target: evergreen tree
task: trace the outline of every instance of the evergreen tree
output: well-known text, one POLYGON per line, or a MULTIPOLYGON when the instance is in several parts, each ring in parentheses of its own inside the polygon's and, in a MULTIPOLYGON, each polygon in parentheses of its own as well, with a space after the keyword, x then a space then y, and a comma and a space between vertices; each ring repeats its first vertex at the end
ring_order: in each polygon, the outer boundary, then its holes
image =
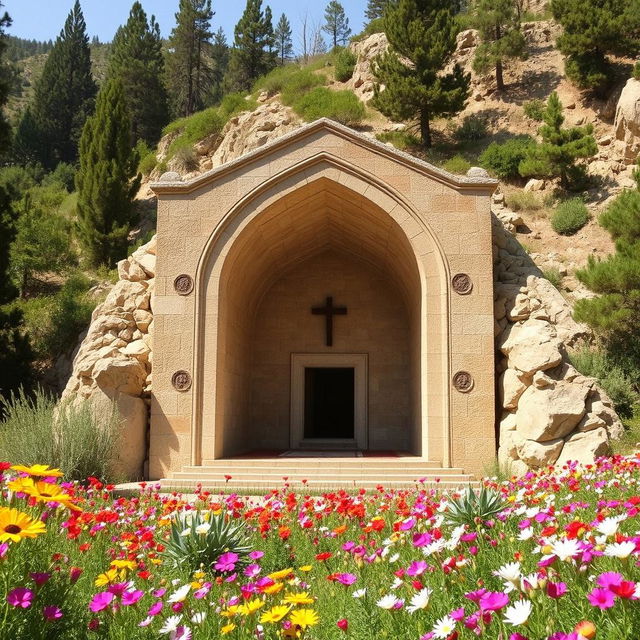
POLYGON ((88 119, 82 134, 80 149, 80 168, 76 176, 76 185, 78 192, 78 218, 77 233, 89 262, 93 267, 102 264, 112 265, 126 255, 128 233, 134 220, 133 198, 139 186, 140 176, 134 178, 139 157, 130 144, 130 121, 128 116, 122 83, 112 79, 105 83, 98 95, 95 115, 88 119))
POLYGON ((113 41, 109 63, 108 77, 119 79, 122 83, 131 120, 131 145, 134 146, 139 139, 144 140, 150 146, 154 146, 160 138, 162 129, 169 120, 167 93, 163 83, 164 75, 164 62, 159 25, 153 15, 149 22, 141 4, 136 1, 132 6, 127 23, 119 28, 113 41))
POLYGON ((33 151, 46 168, 52 168, 60 161, 73 163, 77 160, 79 139, 85 122, 93 110, 95 96, 97 88, 92 76, 89 44, 86 27, 79 0, 75 4, 47 59, 41 77, 36 84, 31 114, 34 120, 38 135, 38 148, 33 151))
POLYGON ((262 10, 262 0, 247 0, 246 6, 242 16, 235 28, 235 38, 228 71, 228 85, 235 90, 249 90, 256 79, 271 70, 275 64, 274 57, 270 51, 273 47, 273 29, 262 10))
POLYGON ((384 54, 376 58, 373 71, 377 81, 374 94, 374 105, 384 114, 396 120, 418 119, 423 144, 427 147, 431 146, 430 122, 433 117, 454 115, 463 109, 469 94, 470 78, 457 63, 450 72, 442 73, 456 48, 457 23, 452 12, 449 0, 400 0, 389 4, 384 15, 384 29, 390 44, 390 49, 384 54), (408 59, 410 64, 405 64, 400 57, 408 59), (382 91, 379 85, 386 85, 382 91))
POLYGON ((580 88, 593 90, 602 94, 610 84, 612 77, 610 64, 606 54, 635 55, 640 48, 640 6, 637 0, 552 0, 551 7, 554 18, 563 26, 563 32, 557 40, 557 46, 566 57, 565 64, 566 75, 580 88))
POLYGON ((526 43, 520 28, 520 19, 513 0, 477 0, 473 8, 473 19, 482 41, 477 48, 473 65, 476 72, 485 73, 491 66, 495 68, 496 85, 499 91, 504 90, 503 71, 503 64, 506 59, 513 58, 525 59, 526 53, 526 43))
POLYGON ((275 36, 275 32, 273 26, 273 18, 271 8, 267 5, 265 8, 265 27, 267 34, 267 66, 271 69, 277 65, 277 54, 275 36))
POLYGON ((290 22, 283 12, 277 24, 274 35, 277 49, 277 55, 280 61, 280 65, 284 65, 286 61, 290 60, 293 56, 292 32, 290 22))
POLYGON ((383 17, 385 9, 390 0, 368 0, 367 6, 365 11, 365 15, 366 19, 370 22, 383 17))
POLYGON ((0 1, 0 155, 4 155, 4 152, 8 147, 10 136, 10 128, 8 123, 5 119, 2 111, 2 107, 6 102, 10 92, 12 81, 12 76, 10 67, 3 59, 7 45, 7 38, 4 33, 4 28, 9 27, 12 21, 8 13, 1 14, 2 4, 0 1))
POLYGON ((564 128, 563 106, 555 90, 550 96, 543 116, 544 124, 538 131, 542 138, 542 144, 533 147, 528 156, 520 163, 519 171, 522 176, 559 177, 562 188, 579 188, 584 184, 585 171, 584 167, 576 164, 576 159, 592 157, 597 151, 597 145, 592 134, 593 128, 591 124, 584 127, 564 128))
POLYGON ((349 21, 345 13, 343 6, 336 0, 331 0, 325 10, 325 24, 322 29, 328 34, 333 44, 334 50, 340 44, 344 46, 351 33, 349 26, 349 21))
POLYGON ((176 25, 171 34, 168 45, 170 52, 167 59, 167 73, 173 111, 175 116, 187 116, 203 108, 211 86, 211 68, 208 54, 212 35, 210 30, 211 20, 214 14, 211 8, 211 0, 180 0, 179 10, 176 16, 176 25))
POLYGON ((213 41, 211 47, 211 86, 209 94, 209 102, 213 104, 217 103, 222 99, 224 92, 224 80, 228 69, 229 63, 230 52, 223 29, 220 27, 213 37, 213 41))

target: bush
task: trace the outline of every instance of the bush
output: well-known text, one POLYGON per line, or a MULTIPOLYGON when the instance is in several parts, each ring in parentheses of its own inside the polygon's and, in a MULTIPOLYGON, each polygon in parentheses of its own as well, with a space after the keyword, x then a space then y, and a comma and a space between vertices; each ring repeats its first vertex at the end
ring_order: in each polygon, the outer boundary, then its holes
POLYGON ((611 67, 603 56, 585 54, 580 56, 576 55, 569 56, 565 62, 565 72, 568 78, 579 88, 585 90, 590 90, 597 94, 604 96, 611 82, 611 67))
POLYGON ((518 136, 501 143, 492 142, 480 156, 479 161, 482 166, 500 179, 514 179, 520 177, 519 166, 521 162, 536 145, 536 142, 529 136, 518 136))
POLYGON ((551 223, 554 230, 558 233, 564 235, 572 235, 582 228, 587 222, 589 218, 589 213, 583 201, 579 198, 572 198, 561 203, 556 209, 551 218, 551 223))
POLYGON ((514 211, 518 211, 522 210, 527 211, 536 211, 541 209, 542 205, 539 199, 530 191, 520 190, 506 195, 506 205, 514 211))
POLYGON ((152 151, 144 156, 142 156, 138 167, 138 170, 142 175, 147 176, 155 169, 158 163, 157 156, 155 151, 152 151))
POLYGON ((23 465, 44 464, 63 470, 66 480, 84 481, 89 476, 105 479, 111 479, 112 456, 114 449, 118 421, 115 409, 111 416, 105 416, 101 424, 97 424, 90 408, 86 403, 77 408, 63 407, 56 411, 57 405, 56 400, 38 391, 32 399, 22 393, 10 399, 6 404, 4 419, 0 424, 0 459, 23 465))
POLYGON ((470 142, 480 140, 488 136, 488 132, 486 119, 476 115, 468 115, 463 120, 462 124, 458 126, 453 135, 456 140, 460 142, 470 142))
POLYGON ((560 273, 557 268, 552 268, 543 270, 543 277, 547 279, 553 286, 559 289, 561 285, 563 277, 560 273))
POLYGON ((305 121, 312 121, 324 117, 332 119, 347 125, 358 124, 365 116, 365 108, 361 101, 350 91, 332 91, 324 87, 317 87, 294 102, 293 108, 305 121))
POLYGON ((632 72, 632 77, 637 80, 640 81, 640 61, 639 61, 634 64, 634 66, 632 72))
POLYGON ((442 168, 451 173, 458 174, 465 174, 471 167, 470 162, 462 155, 458 154, 449 159, 442 164, 442 168))
POLYGON ((194 171, 198 169, 199 166, 198 155, 190 144, 189 146, 183 146, 175 150, 174 157, 176 163, 180 168, 186 172, 194 171))
POLYGON ((526 116, 531 119, 538 122, 542 122, 546 105, 544 101, 539 99, 534 99, 529 101, 528 101, 523 104, 523 109, 526 116))
POLYGON ((403 150, 415 147, 421 146, 421 143, 418 137, 406 131, 388 131, 376 135, 376 137, 379 141, 392 144, 397 148, 403 150))
POLYGON ((75 180, 76 170, 73 165, 62 162, 56 166, 54 171, 46 175, 42 180, 41 185, 45 187, 50 186, 56 186, 65 190, 69 193, 75 189, 75 180))
POLYGON ((335 57, 335 76, 337 81, 342 82, 346 82, 352 77, 357 59, 355 55, 348 48, 344 48, 339 51, 335 57))
POLYGON ((289 64, 281 67, 277 67, 261 78, 256 81, 253 88, 253 92, 266 91, 269 95, 282 94, 281 99, 283 103, 290 106, 294 101, 313 88, 326 84, 326 78, 324 75, 315 73, 309 68, 302 68, 298 65, 294 64, 289 64))
POLYGON ((222 116, 217 108, 213 107, 196 113, 191 116, 179 119, 167 125, 163 131, 164 135, 178 132, 179 134, 171 144, 168 150, 168 156, 172 157, 176 152, 180 148, 191 146, 197 142, 209 136, 220 132, 227 120, 222 116))
POLYGON ((225 122, 232 116, 243 111, 252 111, 256 108, 257 104, 254 100, 248 99, 243 93, 232 93, 224 96, 220 102, 219 111, 225 122))

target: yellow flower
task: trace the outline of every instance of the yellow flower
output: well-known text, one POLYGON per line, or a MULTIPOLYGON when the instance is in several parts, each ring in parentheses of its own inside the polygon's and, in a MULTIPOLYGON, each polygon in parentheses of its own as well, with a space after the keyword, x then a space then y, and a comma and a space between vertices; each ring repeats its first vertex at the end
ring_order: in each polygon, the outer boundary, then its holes
POLYGON ((137 568, 137 562, 131 560, 117 559, 111 562, 111 567, 117 569, 126 569, 133 570, 137 568))
POLYGON ((12 491, 16 493, 26 493, 30 491, 34 488, 34 480, 30 477, 20 477, 14 479, 7 484, 8 488, 12 491))
POLYGON ((283 605, 273 606, 270 611, 265 612, 260 619, 260 623, 274 623, 278 622, 284 618, 288 614, 290 607, 283 605))
POLYGON ((293 625, 296 625, 303 629, 318 624, 319 618, 315 611, 311 609, 299 609, 292 612, 289 619, 293 625))
POLYGON ((265 604, 263 601, 256 598, 238 607, 238 612, 242 615, 248 616, 253 614, 265 604))
POLYGON ((201 580, 207 575, 201 570, 196 570, 198 571, 194 572, 193 576, 195 580, 201 580))
POLYGON ((282 601, 292 604, 312 604, 315 600, 306 592, 300 592, 287 595, 282 601))
POLYGON ((73 504, 73 498, 63 490, 60 486, 42 481, 40 481, 27 488, 24 491, 39 502, 56 502, 74 510, 81 510, 77 506, 73 504))
POLYGON ((268 577, 269 578, 275 581, 281 580, 289 576, 292 572, 292 568, 288 568, 269 574, 268 577))
POLYGON ((284 584, 282 583, 278 583, 271 585, 262 589, 263 593, 268 594, 266 595, 271 595, 275 594, 279 592, 284 588, 284 584))
POLYGON ((61 477, 65 474, 58 469, 51 469, 48 465, 36 464, 29 467, 22 465, 14 465, 10 468, 16 471, 26 473, 32 476, 47 477, 61 477))
POLYGON ((303 572, 308 572, 312 570, 312 565, 305 565, 299 568, 299 570, 303 572))
POLYGON ((229 618, 235 615, 239 612, 239 605, 232 605, 227 608, 227 609, 220 612, 220 615, 223 617, 229 618))
POLYGON ((96 578, 95 582, 95 586, 104 586, 113 583, 117 580, 118 574, 117 569, 113 568, 101 574, 96 578))
POLYGON ((220 631, 222 635, 226 635, 232 631, 236 628, 236 626, 233 622, 222 627, 220 631))
POLYGON ((38 535, 44 533, 46 530, 45 524, 41 521, 32 518, 28 515, 13 508, 0 507, 0 542, 4 542, 9 540, 13 542, 18 542, 25 538, 34 538, 38 535))

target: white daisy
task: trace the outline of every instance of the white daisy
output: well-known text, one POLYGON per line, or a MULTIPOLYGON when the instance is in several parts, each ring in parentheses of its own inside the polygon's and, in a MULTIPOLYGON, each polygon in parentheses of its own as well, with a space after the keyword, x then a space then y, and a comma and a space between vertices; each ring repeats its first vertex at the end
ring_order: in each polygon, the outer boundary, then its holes
POLYGON ((492 573, 496 576, 506 581, 515 585, 517 584, 521 576, 521 566, 520 562, 512 562, 504 565, 497 570, 492 573))
POLYGON ((185 584, 172 594, 168 597, 168 602, 171 603, 183 602, 186 598, 188 594, 191 589, 191 584, 185 584))
POLYGON ((203 522, 195 528, 195 532, 198 534, 203 535, 207 533, 210 529, 212 525, 208 522, 203 522))
POLYGON ((172 633, 177 629, 182 618, 181 614, 168 617, 163 626, 160 628, 159 633, 164 634, 172 633))
POLYGON ((395 590, 402 586, 404 584, 403 580, 397 577, 396 577, 393 583, 390 588, 391 590, 395 590))
POLYGON ((605 548, 604 553, 605 556, 613 557, 621 559, 625 559, 635 551, 636 545, 633 541, 626 541, 625 542, 615 543, 610 544, 605 548))
POLYGON ((534 534, 534 530, 533 527, 528 527, 520 531, 518 536, 518 540, 523 541, 524 541, 528 540, 532 538, 534 534))
POLYGON ((366 594, 366 588, 363 588, 356 590, 352 593, 352 597, 358 599, 363 598, 366 594))
POLYGON ((507 608, 504 613, 504 622, 513 626, 518 626, 524 624, 528 619, 532 610, 532 603, 528 600, 520 600, 507 608))
POLYGON ((423 555, 428 556, 443 551, 445 547, 445 543, 441 538, 427 545, 422 548, 423 555))
POLYGON ((389 610, 394 608, 398 604, 399 600, 394 594, 389 594, 384 596, 377 601, 377 606, 384 609, 389 610))
POLYGON ((443 640, 447 638, 452 634, 455 629, 456 623, 454 619, 447 615, 439 620, 438 620, 433 629, 434 637, 440 640, 443 640))
POLYGON ((191 622, 195 624, 202 624, 206 616, 206 612, 196 612, 191 618, 191 622))
POLYGON ((174 631, 170 633, 170 640, 192 640, 192 633, 190 628, 185 625, 181 625, 174 631))
POLYGON ((580 546, 577 540, 571 539, 563 539, 555 541, 551 545, 551 553, 557 557, 562 561, 575 557, 581 552, 580 546))
POLYGON ((390 563, 394 563, 398 561, 400 557, 401 556, 397 553, 391 556, 388 561, 390 563))
POLYGON ((619 526, 621 520, 617 517, 608 517, 598 524, 596 528, 598 532, 607 537, 611 537, 617 533, 619 526))
POLYGON ((428 606, 431 595, 433 591, 429 588, 424 588, 417 592, 411 599, 410 604, 407 608, 408 613, 413 613, 418 610, 424 609, 428 606))

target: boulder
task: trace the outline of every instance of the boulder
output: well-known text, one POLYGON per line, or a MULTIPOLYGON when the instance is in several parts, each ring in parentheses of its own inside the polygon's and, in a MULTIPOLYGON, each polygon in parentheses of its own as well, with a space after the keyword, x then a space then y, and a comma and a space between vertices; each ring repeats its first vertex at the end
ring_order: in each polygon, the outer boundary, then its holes
POLYGON ((538 468, 554 464, 558 458, 563 448, 564 442, 563 438, 558 438, 553 440, 542 442, 527 439, 522 441, 517 447, 517 452, 519 459, 526 463, 531 468, 538 468))
POLYGON ((97 386, 105 392, 113 392, 115 391, 135 396, 140 396, 143 390, 144 384, 147 374, 145 367, 138 359, 120 356, 110 358, 97 360, 92 372, 92 376, 97 386))
POLYGON ((541 389, 531 385, 522 395, 519 402, 516 416, 518 432, 526 439, 545 442, 564 437, 574 430, 586 412, 585 402, 590 388, 581 385, 561 380, 552 385, 541 389))
POLYGON ((616 140, 620 142, 619 146, 626 163, 629 164, 634 163, 640 151, 640 81, 631 77, 627 82, 621 94, 617 104, 614 125, 614 131, 616 140))
POLYGON ((468 29, 460 32, 457 36, 456 41, 457 49, 459 50, 474 47, 478 44, 478 32, 474 29, 468 29))
POLYGON ((498 389, 501 402, 501 406, 505 409, 515 409, 518 404, 518 400, 527 387, 521 379, 517 372, 513 369, 507 369, 500 377, 498 383, 498 389))
POLYGON ((363 40, 352 43, 349 48, 356 57, 356 62, 352 76, 346 83, 346 88, 354 92, 357 97, 364 102, 368 102, 373 97, 375 80, 371 69, 373 61, 377 55, 384 53, 388 48, 388 41, 384 33, 374 33, 363 40))
POLYGON ((531 375, 537 371, 553 368, 561 363, 563 359, 559 343, 554 327, 544 320, 529 319, 524 322, 509 326, 505 329, 506 339, 502 340, 501 350, 508 358, 509 367, 514 368, 526 375, 531 375))
POLYGON ((610 450, 608 435, 606 429, 602 428, 599 428, 585 432, 576 432, 572 434, 566 439, 562 452, 556 462, 559 466, 563 465, 570 461, 576 461, 582 464, 592 464, 596 458, 609 454, 610 450))

